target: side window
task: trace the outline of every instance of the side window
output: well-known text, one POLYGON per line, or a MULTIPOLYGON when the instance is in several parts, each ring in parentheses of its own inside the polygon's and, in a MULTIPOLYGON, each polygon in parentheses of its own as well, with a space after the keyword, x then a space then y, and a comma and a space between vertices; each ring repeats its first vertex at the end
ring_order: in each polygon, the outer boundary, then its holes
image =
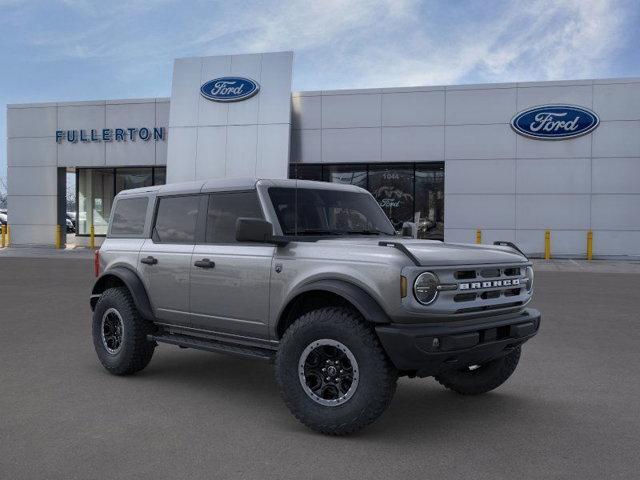
POLYGON ((143 234, 148 203, 148 197, 138 197, 136 198, 129 198, 119 199, 116 204, 110 231, 110 235, 127 235, 138 236, 143 234))
POLYGON ((209 196, 206 229, 206 243, 236 243, 236 221, 239 217, 258 218, 263 218, 263 214, 257 196, 257 192, 236 192, 212 194, 209 196))
POLYGON ((200 199, 200 195, 191 195, 189 196, 165 197, 159 199, 155 225, 153 232, 153 240, 157 243, 195 243, 196 224, 200 199))

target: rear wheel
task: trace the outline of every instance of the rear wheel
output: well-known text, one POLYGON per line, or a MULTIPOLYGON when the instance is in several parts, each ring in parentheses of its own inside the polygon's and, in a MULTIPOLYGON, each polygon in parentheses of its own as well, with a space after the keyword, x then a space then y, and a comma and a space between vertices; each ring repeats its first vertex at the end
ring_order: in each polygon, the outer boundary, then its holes
POLYGON ((518 364, 521 352, 520 346, 508 354, 502 357, 495 359, 483 364, 469 366, 459 370, 454 370, 443 372, 434 378, 445 387, 463 395, 476 395, 485 393, 495 389, 504 383, 514 372, 518 364))
POLYGON ((282 396, 286 404, 299 421, 316 431, 332 435, 343 435, 355 432, 376 420, 389 405, 396 388, 397 372, 386 356, 372 328, 364 322, 358 314, 348 309, 331 307, 313 311, 302 316, 288 329, 282 339, 276 359, 276 379, 282 396))
POLYGON ((137 310, 129 292, 125 287, 107 289, 101 296, 94 309, 92 330, 94 347, 101 363, 109 372, 118 375, 128 375, 139 371, 146 367, 153 355, 156 343, 147 340, 147 335, 153 331, 153 324, 143 319, 137 310))

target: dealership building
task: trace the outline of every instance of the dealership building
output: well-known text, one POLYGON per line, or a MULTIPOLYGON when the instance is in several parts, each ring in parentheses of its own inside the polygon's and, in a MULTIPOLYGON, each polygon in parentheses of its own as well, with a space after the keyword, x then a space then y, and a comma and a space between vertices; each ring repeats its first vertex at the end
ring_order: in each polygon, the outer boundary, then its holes
POLYGON ((293 52, 280 52, 176 59, 174 64, 171 97, 9 105, 7 110, 8 212, 12 245, 56 245, 56 225, 65 225, 67 173, 76 173, 78 243, 86 243, 92 227, 98 237, 105 234, 114 196, 119 190, 163 183, 222 177, 293 178, 352 183, 369 190, 399 230, 405 222, 414 222, 417 237, 456 242, 475 242, 478 229, 484 244, 499 240, 515 242, 524 252, 538 257, 544 252, 545 232, 550 231, 552 256, 585 257, 588 233, 592 232, 594 257, 640 257, 640 79, 613 79, 291 92, 293 52))

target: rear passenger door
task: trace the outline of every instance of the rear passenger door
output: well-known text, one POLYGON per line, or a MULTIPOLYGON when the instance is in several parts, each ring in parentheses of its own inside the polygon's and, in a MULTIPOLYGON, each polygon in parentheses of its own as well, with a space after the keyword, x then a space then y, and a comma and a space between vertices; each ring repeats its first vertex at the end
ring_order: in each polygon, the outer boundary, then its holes
POLYGON ((268 337, 269 287, 272 260, 275 247, 269 244, 249 243, 239 243, 235 240, 236 222, 238 217, 264 218, 256 191, 244 191, 208 194, 204 242, 195 246, 191 263, 191 303, 190 301, 193 327, 224 333, 264 339, 268 337))
POLYGON ((139 256, 139 268, 144 274, 144 279, 156 318, 161 322, 178 325, 189 325, 189 280, 192 255, 195 243, 197 223, 201 199, 206 198, 200 195, 180 195, 161 197, 157 201, 155 218, 152 230, 152 238, 145 241, 139 256))

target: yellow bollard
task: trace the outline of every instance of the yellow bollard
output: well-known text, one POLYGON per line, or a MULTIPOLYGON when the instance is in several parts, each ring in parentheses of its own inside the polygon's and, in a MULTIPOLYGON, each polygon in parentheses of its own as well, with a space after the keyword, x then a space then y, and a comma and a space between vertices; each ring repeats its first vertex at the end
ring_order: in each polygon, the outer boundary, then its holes
POLYGON ((587 260, 592 260, 593 256, 593 233, 590 229, 587 233, 587 260))
POLYGON ((480 229, 477 229, 476 232, 476 244, 481 244, 482 242, 482 233, 480 229))
POLYGON ((3 249, 6 245, 6 225, 3 224, 1 227, 1 246, 3 249))
POLYGON ((545 244, 544 259, 548 261, 551 257, 550 235, 550 230, 546 230, 545 233, 545 244))
POLYGON ((6 226, 7 236, 6 245, 7 247, 10 246, 11 240, 11 231, 10 226, 8 223, 6 226))
POLYGON ((56 225, 55 238, 55 248, 60 250, 62 242, 61 231, 61 227, 60 225, 56 225))
POLYGON ((89 246, 91 249, 95 249, 95 232, 94 225, 92 225, 91 224, 90 229, 89 246))

